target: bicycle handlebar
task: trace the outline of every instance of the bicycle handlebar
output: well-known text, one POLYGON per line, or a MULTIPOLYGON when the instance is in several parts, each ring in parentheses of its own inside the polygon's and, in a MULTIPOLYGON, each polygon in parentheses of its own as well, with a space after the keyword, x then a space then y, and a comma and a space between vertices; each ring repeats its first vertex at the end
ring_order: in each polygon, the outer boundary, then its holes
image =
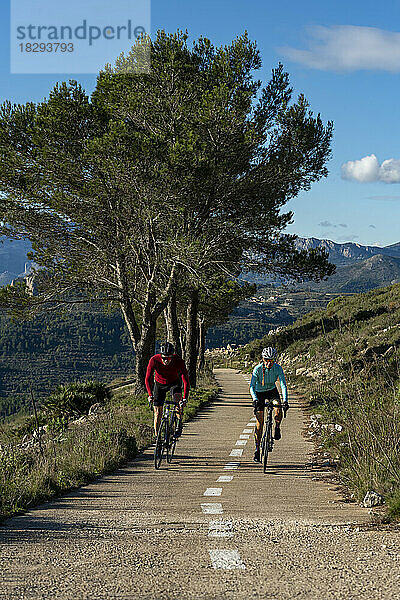
POLYGON ((278 408, 283 408, 284 419, 285 417, 286 419, 286 414, 289 407, 287 403, 275 403, 272 401, 269 402, 265 404, 265 406, 267 409, 278 408))

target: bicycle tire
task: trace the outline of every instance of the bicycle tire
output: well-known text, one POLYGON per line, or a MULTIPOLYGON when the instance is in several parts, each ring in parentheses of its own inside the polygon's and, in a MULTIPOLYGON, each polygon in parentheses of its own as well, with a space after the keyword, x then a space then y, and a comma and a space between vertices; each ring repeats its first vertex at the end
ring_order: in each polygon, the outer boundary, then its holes
POLYGON ((167 421, 164 419, 162 419, 158 432, 156 442, 154 453, 154 459, 155 469, 159 469, 160 467, 164 452, 165 446, 165 439, 167 431, 167 421))
POLYGON ((263 437, 262 437, 260 446, 261 458, 264 456, 264 450, 266 446, 266 432, 264 432, 263 437))
POLYGON ((167 447, 167 463, 171 463, 173 456, 174 456, 177 440, 174 435, 175 432, 177 427, 177 418, 175 414, 170 425, 171 432, 170 435, 170 442, 167 447))
POLYGON ((264 473, 266 473, 268 457, 269 449, 270 445, 270 441, 272 438, 272 424, 268 421, 265 436, 265 444, 263 458, 263 469, 264 473))

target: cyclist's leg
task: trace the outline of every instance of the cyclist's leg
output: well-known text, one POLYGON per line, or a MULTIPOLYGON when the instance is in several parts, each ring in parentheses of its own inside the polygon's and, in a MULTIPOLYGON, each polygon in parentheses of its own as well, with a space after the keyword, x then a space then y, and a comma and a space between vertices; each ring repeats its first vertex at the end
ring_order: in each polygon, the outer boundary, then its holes
POLYGON ((256 424, 254 433, 256 450, 259 447, 261 440, 263 430, 264 420, 265 398, 265 392, 256 392, 257 401, 253 401, 254 416, 256 416, 256 424))
POLYGON ((163 406, 155 406, 154 404, 154 431, 156 436, 158 431, 161 422, 163 409, 163 406))
POLYGON ((178 381, 171 385, 171 393, 175 403, 175 409, 178 421, 175 433, 176 437, 180 436, 182 432, 183 420, 183 407, 179 404, 182 400, 182 389, 180 381, 178 381))
POLYGON ((180 417, 181 419, 183 415, 183 408, 180 404, 180 403, 182 400, 182 393, 178 392, 179 393, 173 393, 173 397, 175 404, 175 411, 179 420, 180 417))
POLYGON ((254 432, 255 450, 253 460, 256 462, 260 462, 261 442, 262 435, 263 431, 264 417, 264 410, 259 411, 255 411, 256 421, 256 426, 254 432))
POLYGON ((283 412, 281 407, 277 407, 275 408, 274 409, 274 416, 275 424, 279 426, 282 420, 283 416, 283 412))
POLYGON ((167 390, 166 386, 162 386, 156 382, 154 384, 153 393, 154 423, 154 427, 155 435, 157 435, 159 427, 161 422, 163 410, 163 406, 165 401, 167 390))
POLYGON ((255 440, 255 444, 256 448, 258 448, 260 444, 263 430, 264 422, 264 408, 262 411, 258 411, 255 413, 256 419, 256 425, 254 433, 255 440))
MULTIPOLYGON (((278 441, 281 437, 280 427, 283 416, 283 412, 281 407, 275 407, 273 411, 274 418, 275 424, 274 439, 278 441)), ((281 398, 280 397, 279 392, 276 387, 271 393, 271 399, 276 401, 281 402, 281 398)))

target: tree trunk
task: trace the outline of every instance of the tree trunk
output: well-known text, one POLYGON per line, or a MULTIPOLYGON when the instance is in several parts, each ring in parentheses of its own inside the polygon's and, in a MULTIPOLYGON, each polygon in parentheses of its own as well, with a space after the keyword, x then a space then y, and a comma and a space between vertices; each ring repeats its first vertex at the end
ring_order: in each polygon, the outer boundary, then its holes
POLYGON ((140 393, 145 391, 145 377, 148 363, 155 350, 156 328, 158 318, 167 306, 168 300, 172 293, 174 283, 177 270, 175 264, 171 270, 169 279, 161 298, 156 298, 156 294, 154 288, 154 283, 151 278, 147 283, 147 292, 143 310, 141 328, 138 326, 127 291, 126 278, 122 269, 118 262, 118 277, 123 293, 123 299, 120 303, 122 311, 134 349, 136 353, 135 368, 136 381, 135 384, 136 392, 140 393))
POLYGON ((205 350, 206 332, 205 321, 204 317, 198 317, 198 332, 199 330, 198 342, 199 346, 198 351, 198 371, 204 369, 205 363, 205 350))
POLYGON ((181 342, 178 319, 177 315, 176 298, 176 291, 171 296, 169 302, 165 311, 167 330, 167 334, 168 340, 174 345, 176 354, 182 357, 182 349, 181 342))
POLYGON ((135 373, 136 377, 135 390, 138 393, 143 393, 145 390, 145 379, 148 362, 154 354, 155 349, 156 327, 156 319, 152 319, 149 323, 142 325, 142 329, 141 338, 137 346, 136 353, 135 373))
POLYGON ((163 339, 169 340, 171 339, 170 334, 170 330, 168 318, 167 309, 164 309, 163 314, 165 329, 165 338, 163 339))
POLYGON ((197 354, 198 340, 198 333, 197 322, 199 299, 199 291, 195 289, 191 292, 191 296, 187 310, 186 342, 185 355, 185 360, 189 375, 190 383, 191 387, 196 387, 197 354))
POLYGON ((124 318, 125 322, 128 332, 133 348, 136 353, 137 346, 141 338, 141 334, 130 302, 129 301, 120 302, 121 311, 124 318))

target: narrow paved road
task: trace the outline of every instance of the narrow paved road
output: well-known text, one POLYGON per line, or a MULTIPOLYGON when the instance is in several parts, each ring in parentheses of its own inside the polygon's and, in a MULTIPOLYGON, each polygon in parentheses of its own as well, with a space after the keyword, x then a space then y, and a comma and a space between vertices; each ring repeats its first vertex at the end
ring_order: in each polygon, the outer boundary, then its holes
POLYGON ((345 503, 339 492, 321 480, 324 474, 314 472, 308 465, 312 446, 303 438, 304 417, 295 396, 291 395, 291 409, 284 424, 282 440, 276 443, 268 473, 264 476, 261 466, 252 462, 254 423, 247 383, 243 375, 227 368, 216 372, 222 390, 219 400, 203 410, 196 419, 186 425, 173 464, 155 472, 151 448, 124 469, 9 521, 0 528, 1 599, 115 599, 220 599, 224 598, 331 599, 365 598, 369 600, 399 598, 399 532, 368 530, 355 526, 369 519, 368 512, 354 504, 345 503))

